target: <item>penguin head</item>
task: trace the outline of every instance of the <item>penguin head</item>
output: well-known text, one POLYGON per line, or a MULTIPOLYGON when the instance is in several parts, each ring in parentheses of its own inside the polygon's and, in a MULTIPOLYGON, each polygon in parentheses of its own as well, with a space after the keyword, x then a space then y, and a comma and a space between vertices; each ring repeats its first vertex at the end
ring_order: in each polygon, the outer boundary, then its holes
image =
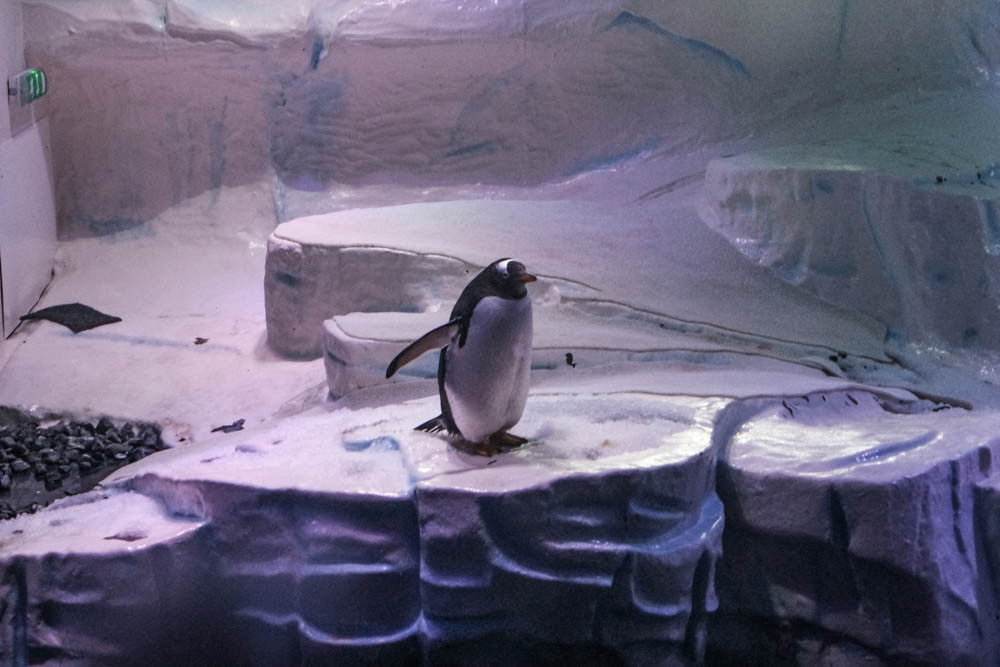
POLYGON ((491 284, 502 297, 513 299, 520 299, 527 295, 526 284, 537 280, 536 276, 528 273, 524 264, 509 258, 503 258, 491 264, 486 270, 491 284))

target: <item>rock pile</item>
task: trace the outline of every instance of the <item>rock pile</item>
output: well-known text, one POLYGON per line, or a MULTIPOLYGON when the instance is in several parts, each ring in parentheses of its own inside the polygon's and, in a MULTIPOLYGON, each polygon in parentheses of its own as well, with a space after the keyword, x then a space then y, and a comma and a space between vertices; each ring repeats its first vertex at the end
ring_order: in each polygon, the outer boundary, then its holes
POLYGON ((0 519, 7 519, 23 512, 30 512, 58 497, 78 493, 92 487, 102 478, 117 468, 165 448, 157 424, 127 422, 118 426, 108 417, 101 417, 96 423, 60 421, 44 428, 37 420, 24 419, 0 425, 0 519))

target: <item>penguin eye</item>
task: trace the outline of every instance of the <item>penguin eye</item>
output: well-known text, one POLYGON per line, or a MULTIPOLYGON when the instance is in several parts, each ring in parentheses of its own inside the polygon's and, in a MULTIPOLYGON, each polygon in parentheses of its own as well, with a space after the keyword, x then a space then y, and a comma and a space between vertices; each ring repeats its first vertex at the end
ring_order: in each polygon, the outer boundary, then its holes
POLYGON ((515 276, 523 274, 526 272, 526 267, 520 262, 512 260, 508 262, 506 269, 508 275, 515 275, 515 276))

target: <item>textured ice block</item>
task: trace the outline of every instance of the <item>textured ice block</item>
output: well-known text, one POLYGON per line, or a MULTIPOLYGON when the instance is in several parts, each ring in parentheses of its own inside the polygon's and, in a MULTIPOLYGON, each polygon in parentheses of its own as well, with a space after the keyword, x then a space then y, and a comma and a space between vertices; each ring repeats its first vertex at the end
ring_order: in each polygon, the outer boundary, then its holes
POLYGON ((719 493, 728 510, 723 563, 719 571, 720 612, 713 630, 720 653, 737 662, 749 655, 795 655, 800 664, 828 660, 857 664, 870 660, 916 664, 992 664, 984 657, 997 655, 996 582, 986 556, 996 557, 996 531, 983 507, 995 502, 985 481, 995 475, 1000 446, 995 413, 979 414, 954 409, 910 413, 915 408, 863 392, 847 391, 777 401, 752 418, 732 423, 720 454, 719 493))
POLYGON ((618 396, 534 397, 517 432, 542 441, 492 465, 471 467, 441 456, 441 448, 425 439, 412 441, 421 544, 421 578, 427 639, 432 660, 466 662, 487 647, 497 648, 511 638, 528 638, 537 644, 610 647, 627 660, 700 658, 706 615, 715 609, 714 575, 723 524, 722 507, 714 492, 714 458, 711 452, 711 420, 721 401, 659 398, 626 393, 618 396))
POLYGON ((715 607, 714 570, 721 548, 723 513, 713 485, 712 420, 724 400, 668 398, 639 394, 594 394, 534 396, 517 431, 534 441, 518 451, 489 459, 461 454, 441 438, 411 430, 438 409, 435 397, 381 408, 342 409, 284 420, 270 428, 241 431, 185 448, 162 452, 117 472, 100 492, 1 524, 4 612, 2 657, 35 662, 45 656, 122 665, 139 654, 162 664, 210 660, 248 664, 414 662, 425 653, 443 661, 466 659, 469 648, 499 642, 530 660, 565 645, 627 659, 644 652, 696 661, 704 650, 706 617, 715 607))
MULTIPOLYGON (((723 351, 759 353, 759 343, 749 337, 741 337, 732 332, 724 333, 706 325, 692 327, 614 304, 576 303, 558 304, 546 298, 552 291, 543 284, 541 296, 534 296, 532 368, 537 369, 581 369, 609 363, 651 361, 723 351)), ((340 397, 367 386, 418 378, 436 378, 438 363, 437 353, 427 353, 404 367, 390 380, 385 379, 385 370, 392 359, 411 342, 447 321, 448 312, 442 310, 418 313, 353 313, 324 320, 324 360, 328 386, 333 396, 340 397)), ((780 351, 791 356, 807 357, 808 347, 785 343, 780 351)))
POLYGON ((703 218, 748 257, 772 269, 780 278, 809 290, 829 302, 875 317, 889 326, 891 337, 925 343, 1000 348, 1000 206, 996 116, 1000 111, 1000 99, 994 94, 965 93, 920 104, 911 113, 897 112, 895 126, 878 131, 859 127, 860 137, 766 150, 711 162, 706 173, 703 218), (927 120, 948 117, 947 125, 927 120))
POLYGON ((66 499, 35 515, 23 515, 0 525, 0 660, 7 664, 127 664, 140 655, 160 655, 165 663, 196 646, 210 643, 217 609, 214 582, 205 576, 210 567, 202 558, 203 519, 169 514, 160 504, 143 495, 115 490, 66 499))
MULTIPOLYGON (((689 348, 699 336, 722 348, 762 346, 759 351, 790 345, 787 356, 826 355, 838 350, 882 359, 884 329, 867 318, 833 309, 789 286, 741 258, 726 242, 701 223, 687 198, 679 203, 640 207, 580 201, 452 201, 361 209, 299 218, 278 226, 270 237, 264 282, 269 346, 285 355, 314 358, 323 353, 324 321, 335 316, 388 311, 448 313, 465 284, 483 267, 503 256, 519 258, 541 279, 528 289, 536 306, 554 303, 569 303, 588 308, 573 326, 594 331, 594 319, 605 319, 602 331, 624 330, 601 347, 632 350, 636 342, 618 341, 639 319, 664 330, 665 345, 671 346, 670 333, 686 333, 689 348), (607 244, 607 229, 614 229, 614 244, 607 244), (730 269, 722 276, 717 269, 722 264, 730 269)), ((564 334, 559 339, 570 345, 574 336, 564 334)))

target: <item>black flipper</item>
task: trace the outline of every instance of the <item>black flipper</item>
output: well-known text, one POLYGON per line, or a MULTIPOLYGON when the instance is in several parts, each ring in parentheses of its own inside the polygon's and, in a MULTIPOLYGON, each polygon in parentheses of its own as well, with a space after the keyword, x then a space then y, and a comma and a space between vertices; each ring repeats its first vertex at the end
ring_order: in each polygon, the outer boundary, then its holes
POLYGON ((453 320, 428 332, 402 350, 389 364, 386 371, 386 378, 390 378, 399 369, 426 352, 447 346, 450 342, 453 333, 459 324, 459 320, 453 320))

